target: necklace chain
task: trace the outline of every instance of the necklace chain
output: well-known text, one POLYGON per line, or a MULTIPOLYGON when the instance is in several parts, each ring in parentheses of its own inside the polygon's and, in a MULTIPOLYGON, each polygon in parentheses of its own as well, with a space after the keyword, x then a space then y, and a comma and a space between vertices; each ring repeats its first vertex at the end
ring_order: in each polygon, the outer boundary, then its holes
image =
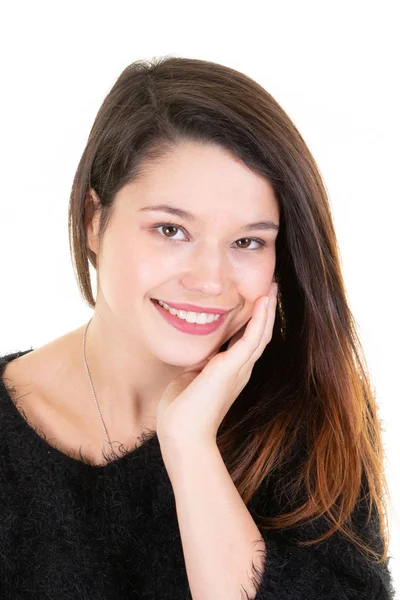
POLYGON ((83 349, 83 360, 86 371, 94 400, 96 407, 101 423, 105 436, 107 442, 109 446, 110 450, 112 456, 116 456, 116 455, 112 447, 111 441, 98 403, 93 384, 89 370, 86 359, 86 354, 85 350, 86 344, 86 336, 88 327, 92 319, 90 319, 85 328, 82 347, 83 349))

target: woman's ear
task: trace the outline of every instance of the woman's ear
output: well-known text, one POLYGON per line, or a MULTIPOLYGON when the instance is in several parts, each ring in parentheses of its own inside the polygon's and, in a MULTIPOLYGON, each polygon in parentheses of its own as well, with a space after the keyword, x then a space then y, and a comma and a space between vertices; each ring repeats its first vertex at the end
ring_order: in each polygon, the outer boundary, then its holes
POLYGON ((101 206, 99 198, 93 188, 89 188, 86 194, 85 201, 85 214, 84 214, 87 245, 97 256, 98 253, 98 238, 100 218, 100 212, 101 206))

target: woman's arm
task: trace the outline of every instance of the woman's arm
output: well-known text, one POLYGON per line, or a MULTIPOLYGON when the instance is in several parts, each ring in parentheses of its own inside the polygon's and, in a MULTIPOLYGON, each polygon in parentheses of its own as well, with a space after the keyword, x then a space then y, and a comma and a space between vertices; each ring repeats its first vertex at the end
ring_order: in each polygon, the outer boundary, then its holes
MULTIPOLYGON (((373 567, 361 559, 354 547, 339 536, 332 536, 328 542, 317 550, 313 547, 303 548, 291 543, 276 532, 260 532, 232 480, 216 444, 207 445, 187 445, 167 450, 161 446, 164 461, 173 488, 188 580, 193 600, 321 600, 393 600, 395 596, 388 566, 373 567)), ((373 539, 372 526, 365 526, 364 533, 373 539)), ((261 494, 260 498, 264 503, 269 500, 261 494)))
POLYGON ((193 600, 239 600, 256 597, 253 577, 257 574, 253 569, 263 570, 266 547, 259 530, 236 488, 224 463, 217 445, 211 444, 209 446, 177 448, 173 451, 164 452, 163 457, 173 488, 187 574, 193 600))

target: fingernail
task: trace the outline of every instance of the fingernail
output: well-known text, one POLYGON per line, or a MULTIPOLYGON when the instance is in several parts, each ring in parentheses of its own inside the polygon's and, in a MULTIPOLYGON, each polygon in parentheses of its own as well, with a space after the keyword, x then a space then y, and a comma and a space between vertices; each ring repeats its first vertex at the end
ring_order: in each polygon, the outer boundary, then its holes
POLYGON ((264 308, 267 308, 269 303, 269 299, 271 299, 269 297, 265 297, 263 301, 263 304, 264 308))

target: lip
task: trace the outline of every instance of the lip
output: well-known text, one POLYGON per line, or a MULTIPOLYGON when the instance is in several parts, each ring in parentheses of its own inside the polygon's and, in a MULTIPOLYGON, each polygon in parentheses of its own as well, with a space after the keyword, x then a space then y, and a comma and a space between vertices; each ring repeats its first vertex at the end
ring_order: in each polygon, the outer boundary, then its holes
POLYGON ((208 308, 194 305, 190 304, 180 304, 172 303, 159 299, 152 298, 152 300, 156 300, 164 302, 169 306, 173 308, 183 310, 187 312, 190 311, 198 313, 205 313, 220 314, 222 315, 228 313, 231 309, 226 310, 217 308, 208 308))
POLYGON ((167 310, 166 310, 153 299, 152 298, 152 303, 166 322, 173 326, 176 329, 184 333, 195 335, 206 335, 211 334, 218 330, 224 322, 226 318, 226 314, 221 315, 217 320, 211 323, 205 324, 190 323, 172 314, 167 310))

